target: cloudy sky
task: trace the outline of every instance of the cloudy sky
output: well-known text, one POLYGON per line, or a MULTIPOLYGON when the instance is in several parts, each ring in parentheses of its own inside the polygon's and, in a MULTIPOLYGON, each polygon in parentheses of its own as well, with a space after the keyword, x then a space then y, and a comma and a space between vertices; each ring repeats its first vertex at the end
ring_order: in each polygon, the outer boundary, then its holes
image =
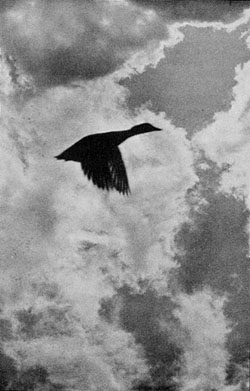
POLYGON ((250 1, 197 0, 7 0, 0 3, 0 97, 1 127, 0 138, 1 160, 0 189, 1 193, 0 390, 126 391, 130 390, 241 391, 246 390, 250 324, 249 301, 249 274, 250 88, 250 1), (141 135, 127 140, 121 147, 130 182, 131 196, 125 197, 115 192, 107 193, 95 187, 84 177, 78 163, 57 161, 54 157, 86 134, 126 129, 141 122, 148 122, 162 128, 163 132, 141 135))

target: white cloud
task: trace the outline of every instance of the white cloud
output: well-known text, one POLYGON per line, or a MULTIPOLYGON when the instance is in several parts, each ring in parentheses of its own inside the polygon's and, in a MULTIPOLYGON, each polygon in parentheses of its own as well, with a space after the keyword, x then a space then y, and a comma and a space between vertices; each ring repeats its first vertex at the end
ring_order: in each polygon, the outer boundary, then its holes
MULTIPOLYGON (((101 299, 112 295, 114 291, 114 280, 118 285, 126 282, 133 285, 139 276, 157 280, 162 279, 162 270, 171 267, 169 257, 174 230, 187 214, 184 203, 185 190, 196 180, 192 166, 192 154, 183 129, 177 129, 161 115, 156 115, 148 110, 142 111, 132 119, 123 106, 125 90, 109 77, 102 81, 92 81, 76 89, 55 88, 31 99, 22 107, 16 110, 10 97, 2 97, 3 115, 1 152, 5 161, 2 171, 4 179, 2 189, 6 194, 2 217, 4 245, 2 249, 2 270, 4 306, 2 314, 16 324, 16 312, 24 308, 36 311, 49 305, 39 292, 44 284, 56 284, 60 293, 60 301, 69 305, 72 311, 68 316, 75 321, 76 329, 93 330, 100 325, 99 311, 101 299), (163 128, 162 132, 139 136, 124 143, 121 148, 127 168, 132 192, 131 197, 123 197, 117 193, 104 193, 98 189, 83 176, 79 164, 58 162, 53 156, 84 135, 100 131, 126 129, 135 124, 148 121, 163 128)), ((78 340, 53 339, 41 339, 14 343, 8 352, 17 352, 19 348, 30 357, 30 366, 39 362, 39 357, 52 374, 54 365, 61 368, 57 374, 57 380, 65 381, 65 367, 69 368, 68 378, 77 386, 84 385, 91 387, 88 372, 100 374, 94 379, 97 390, 103 382, 107 389, 122 390, 147 370, 139 352, 139 347, 132 343, 131 336, 119 328, 114 333, 109 325, 104 340, 111 346, 113 361, 105 364, 106 354, 97 359, 95 343, 88 344, 88 359, 78 340), (110 371, 116 361, 121 361, 120 370, 110 371), (124 358, 118 348, 121 340, 124 347, 124 358), (83 373, 74 369, 76 364, 83 365, 83 373), (107 339, 108 332, 113 336, 113 340, 107 339), (130 361, 131 354, 135 358, 130 361)), ((59 305, 57 295, 51 300, 55 306, 59 305)))
POLYGON ((215 115, 214 122, 196 135, 194 142, 199 148, 203 148, 208 156, 219 164, 226 163, 232 165, 229 171, 223 175, 222 188, 229 192, 233 188, 243 191, 244 196, 248 197, 250 177, 248 168, 250 163, 249 150, 250 145, 249 111, 249 104, 250 96, 248 87, 250 80, 250 62, 246 62, 242 67, 239 64, 236 68, 236 78, 237 84, 233 90, 234 98, 229 112, 220 112, 215 115))
MULTIPOLYGON (((113 77, 81 83, 76 88, 56 87, 33 97, 23 106, 16 109, 11 98, 13 88, 6 64, 2 63, 2 86, 1 105, 3 121, 1 125, 1 189, 4 199, 2 218, 2 272, 1 291, 4 302, 2 316, 10 319, 15 329, 17 340, 5 344, 6 352, 17 357, 24 366, 40 364, 47 368, 52 379, 72 387, 106 390, 127 390, 134 381, 145 377, 148 370, 140 347, 135 342, 132 336, 117 325, 106 323, 99 316, 100 300, 114 295, 114 286, 121 286, 124 282, 138 289, 138 278, 148 279, 157 292, 167 291, 165 272, 172 268, 173 240, 176 231, 187 215, 186 190, 195 184, 196 178, 193 168, 193 153, 184 129, 174 127, 161 112, 158 116, 145 107, 132 118, 124 105, 126 90, 115 83, 113 77), (75 141, 91 133, 129 128, 136 123, 146 121, 163 128, 162 132, 139 136, 126 141, 121 147, 128 173, 132 192, 131 197, 123 197, 116 193, 103 193, 84 177, 78 164, 57 162, 53 157, 75 141), (68 306, 67 318, 70 322, 71 337, 49 337, 46 333, 35 339, 25 340, 18 329, 17 311, 31 308, 36 313, 46 314, 52 303, 54 307, 68 306), (57 294, 48 296, 44 288, 45 284, 57 286, 57 294), (22 353, 24 358, 18 357, 18 352, 22 353)), ((206 387, 223 389, 228 356, 224 345, 228 330, 228 324, 223 313, 223 301, 207 292, 180 296, 180 310, 175 312, 188 335, 184 350, 185 368, 182 374, 183 390, 199 390, 206 387)), ((250 69, 248 63, 236 69, 238 83, 234 90, 235 98, 229 113, 217 113, 214 123, 195 136, 194 144, 205 149, 206 153, 218 163, 235 162, 229 174, 224 174, 224 188, 247 186, 248 174, 246 165, 248 142, 248 89, 250 69)), ((147 62, 156 64, 162 54, 161 49, 155 47, 155 51, 141 53, 130 60, 124 72, 130 72, 133 65, 140 72, 147 62)), ((174 28, 171 45, 175 44, 183 38, 174 28)))
POLYGON ((193 295, 181 295, 179 298, 180 308, 174 312, 181 323, 182 327, 186 330, 187 336, 185 343, 184 364, 181 380, 183 391, 194 391, 214 389, 222 390, 224 388, 226 373, 226 366, 229 357, 225 347, 226 337, 229 330, 227 321, 223 313, 224 299, 216 296, 207 291, 194 293, 193 295))
POLYGON ((65 387, 77 389, 115 391, 125 391, 130 388, 134 380, 139 380, 141 377, 146 375, 147 367, 136 346, 132 337, 128 334, 119 330, 115 330, 110 327, 108 330, 103 329, 99 331, 97 340, 93 332, 89 339, 83 333, 71 337, 65 336, 58 338, 46 337, 6 344, 5 349, 9 355, 16 357, 18 362, 22 356, 21 364, 23 368, 39 365, 45 367, 49 372, 51 382, 65 385, 65 387))

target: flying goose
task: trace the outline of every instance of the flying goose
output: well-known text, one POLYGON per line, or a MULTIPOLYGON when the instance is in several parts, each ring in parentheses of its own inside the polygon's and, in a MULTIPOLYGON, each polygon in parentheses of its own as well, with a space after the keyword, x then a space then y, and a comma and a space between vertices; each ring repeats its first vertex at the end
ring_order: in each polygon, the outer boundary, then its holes
POLYGON ((62 159, 66 161, 75 161, 81 163, 81 166, 84 173, 97 187, 108 190, 115 189, 119 192, 127 195, 130 191, 128 179, 125 166, 118 146, 127 139, 136 135, 149 132, 163 130, 148 123, 143 123, 130 128, 132 129, 113 132, 99 133, 89 135, 81 139, 57 156, 54 156, 58 159, 62 159))

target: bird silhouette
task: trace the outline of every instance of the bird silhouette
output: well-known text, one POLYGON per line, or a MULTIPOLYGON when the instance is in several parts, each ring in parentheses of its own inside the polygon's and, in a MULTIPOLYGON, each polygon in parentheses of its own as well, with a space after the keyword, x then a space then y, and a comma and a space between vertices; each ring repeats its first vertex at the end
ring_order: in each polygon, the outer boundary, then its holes
POLYGON ((80 162, 84 174, 99 188, 108 190, 115 189, 119 192, 127 195, 130 191, 128 179, 125 166, 118 146, 127 139, 136 135, 149 132, 162 130, 148 123, 144 123, 135 126, 128 130, 124 130, 120 131, 94 134, 89 135, 81 139, 57 156, 55 158, 67 161, 73 161, 80 162))

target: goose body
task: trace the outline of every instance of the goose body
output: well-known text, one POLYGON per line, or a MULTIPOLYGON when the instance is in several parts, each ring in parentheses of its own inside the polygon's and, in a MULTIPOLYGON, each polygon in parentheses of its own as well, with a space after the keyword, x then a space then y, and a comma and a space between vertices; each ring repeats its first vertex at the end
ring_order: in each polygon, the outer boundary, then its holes
POLYGON ((79 162, 85 175, 99 188, 108 190, 115 189, 120 193, 127 194, 130 192, 126 169, 118 146, 128 138, 143 133, 162 130, 146 123, 132 127, 130 130, 124 130, 115 132, 99 133, 89 135, 81 139, 56 157, 58 159, 62 159, 66 161, 74 161, 79 162))

